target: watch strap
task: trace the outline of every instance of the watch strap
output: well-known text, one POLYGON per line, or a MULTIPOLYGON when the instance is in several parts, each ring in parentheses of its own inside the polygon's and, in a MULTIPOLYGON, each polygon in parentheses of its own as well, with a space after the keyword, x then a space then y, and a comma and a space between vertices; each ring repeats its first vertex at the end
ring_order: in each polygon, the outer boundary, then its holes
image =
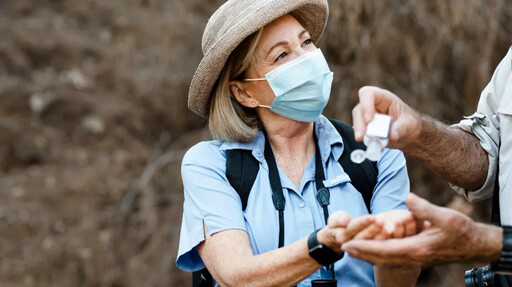
POLYGON ((339 260, 343 257, 344 253, 339 254, 334 251, 328 247, 318 242, 317 234, 319 230, 315 230, 308 238, 308 243, 309 255, 314 259, 320 264, 324 266, 327 266, 339 260))
POLYGON ((499 261, 493 263, 492 266, 493 271, 499 274, 512 274, 512 226, 502 226, 503 230, 503 245, 499 261))

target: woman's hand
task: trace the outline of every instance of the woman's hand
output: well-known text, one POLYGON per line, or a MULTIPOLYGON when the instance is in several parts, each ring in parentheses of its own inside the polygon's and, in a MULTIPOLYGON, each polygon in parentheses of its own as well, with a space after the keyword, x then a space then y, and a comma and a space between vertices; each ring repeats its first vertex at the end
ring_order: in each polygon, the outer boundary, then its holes
POLYGON ((384 236, 380 238, 373 238, 376 239, 401 238, 411 236, 417 233, 417 226, 416 221, 414 215, 410 211, 406 210, 390 210, 392 211, 383 212, 376 215, 377 220, 384 222, 384 233, 388 233, 388 237, 384 236))
POLYGON ((378 219, 372 215, 367 215, 356 218, 352 218, 349 214, 343 211, 337 211, 329 216, 327 226, 320 230, 317 235, 318 241, 336 252, 341 253, 341 245, 346 242, 353 239, 370 239, 379 238, 386 234, 384 231, 384 221, 378 219))

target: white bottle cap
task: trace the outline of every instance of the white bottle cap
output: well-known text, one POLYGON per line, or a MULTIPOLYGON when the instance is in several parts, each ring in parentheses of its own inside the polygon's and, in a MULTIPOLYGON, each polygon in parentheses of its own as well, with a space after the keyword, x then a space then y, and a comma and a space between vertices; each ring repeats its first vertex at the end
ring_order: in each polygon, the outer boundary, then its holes
POLYGON ((369 123, 367 127, 366 134, 367 136, 372 137, 387 138, 389 133, 390 126, 392 118, 388 115, 376 113, 374 116, 373 120, 369 123))

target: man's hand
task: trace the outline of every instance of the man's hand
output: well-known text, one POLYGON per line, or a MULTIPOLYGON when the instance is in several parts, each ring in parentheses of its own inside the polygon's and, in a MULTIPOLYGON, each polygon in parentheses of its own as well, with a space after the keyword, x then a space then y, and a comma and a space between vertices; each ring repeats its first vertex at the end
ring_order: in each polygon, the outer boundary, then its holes
POLYGON ((359 90, 359 104, 352 110, 354 128, 356 140, 362 141, 368 124, 372 121, 376 112, 392 116, 393 121, 391 126, 389 138, 390 140, 390 147, 395 148, 400 148, 419 137, 422 127, 422 123, 420 114, 411 108, 398 97, 389 91, 376 87, 365 86, 359 90))
POLYGON ((362 141, 367 127, 372 120, 376 112, 389 115, 393 119, 390 130, 388 147, 401 149, 405 153, 414 158, 438 174, 444 179, 457 186, 463 187, 469 190, 476 190, 483 186, 486 179, 489 165, 487 152, 482 148, 477 137, 456 127, 449 127, 442 123, 415 111, 394 94, 389 91, 376 87, 365 86, 359 90, 360 103, 353 109, 353 123, 356 140, 362 141))
POLYGON ((426 227, 418 234, 400 239, 392 239, 380 241, 370 240, 353 240, 342 245, 342 249, 348 252, 350 256, 356 257, 374 264, 396 264, 425 266, 460 261, 485 261, 489 262, 499 259, 502 246, 502 229, 494 226, 475 223, 468 217, 456 211, 436 206, 410 193, 407 199, 407 205, 416 218, 426 223, 426 227))

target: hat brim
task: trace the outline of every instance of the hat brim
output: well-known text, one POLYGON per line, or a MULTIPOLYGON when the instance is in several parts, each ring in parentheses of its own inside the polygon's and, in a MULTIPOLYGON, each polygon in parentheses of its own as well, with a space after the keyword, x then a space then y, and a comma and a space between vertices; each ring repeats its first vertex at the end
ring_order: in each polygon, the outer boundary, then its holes
POLYGON ((208 107, 212 90, 226 62, 230 55, 243 40, 267 24, 284 15, 290 14, 298 20, 310 34, 315 44, 320 39, 326 25, 328 17, 328 5, 326 0, 282 0, 280 1, 269 1, 258 9, 256 9, 241 19, 217 40, 205 54, 202 59, 192 79, 189 91, 188 100, 188 106, 191 111, 203 117, 208 117, 208 107))

